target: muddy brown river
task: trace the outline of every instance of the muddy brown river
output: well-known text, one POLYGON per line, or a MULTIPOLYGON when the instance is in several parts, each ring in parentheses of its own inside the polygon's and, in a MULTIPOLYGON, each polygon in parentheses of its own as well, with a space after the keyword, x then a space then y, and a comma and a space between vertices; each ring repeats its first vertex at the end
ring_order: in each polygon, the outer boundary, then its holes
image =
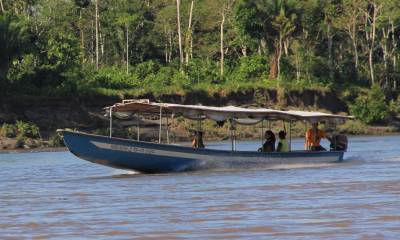
MULTIPOLYGON (((214 170, 169 174, 147 175, 100 166, 78 159, 68 152, 40 153, 0 154, 0 239, 214 239, 400 239, 400 136, 368 137, 351 137, 349 151, 345 155, 345 162, 337 164, 308 166, 297 166, 282 169, 214 170)), ((260 141, 238 142, 238 150, 258 149, 260 141)), ((207 147, 219 149, 230 149, 229 142, 207 143, 207 147)), ((295 147, 302 148, 302 139, 294 140, 295 147)))

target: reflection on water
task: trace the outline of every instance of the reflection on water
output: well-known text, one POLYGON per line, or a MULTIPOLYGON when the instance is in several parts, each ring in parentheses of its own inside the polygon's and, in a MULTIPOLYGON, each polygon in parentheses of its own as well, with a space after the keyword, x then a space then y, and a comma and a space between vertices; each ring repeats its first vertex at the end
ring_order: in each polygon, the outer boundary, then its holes
MULTIPOLYGON (((306 168, 302 166, 283 170, 279 169, 266 170, 262 169, 226 171, 207 171, 173 174, 146 175, 104 167, 80 160, 68 153, 0 154, 0 239, 15 238, 57 239, 74 238, 129 239, 136 237, 144 239, 164 238, 168 239, 187 238, 211 239, 225 238, 266 239, 397 239, 400 235, 400 150, 398 146, 400 136, 384 137, 359 137, 351 139, 350 151, 345 155, 346 163, 306 168)), ((243 142, 238 145, 238 149, 249 150, 258 147, 259 142, 243 142)), ((222 143, 208 145, 215 148, 230 148, 222 143)), ((294 144, 301 149, 302 144, 300 140, 294 144)))

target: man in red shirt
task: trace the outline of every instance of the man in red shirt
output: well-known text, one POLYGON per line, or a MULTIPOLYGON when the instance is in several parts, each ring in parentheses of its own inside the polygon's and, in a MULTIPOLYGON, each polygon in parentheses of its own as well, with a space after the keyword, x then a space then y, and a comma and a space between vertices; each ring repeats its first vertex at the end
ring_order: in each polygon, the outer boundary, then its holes
POLYGON ((319 129, 318 128, 318 124, 317 122, 312 124, 312 128, 309 129, 306 133, 306 148, 307 150, 318 151, 326 151, 326 149, 325 148, 321 146, 320 142, 322 138, 327 138, 329 141, 330 139, 325 133, 325 132, 319 129))

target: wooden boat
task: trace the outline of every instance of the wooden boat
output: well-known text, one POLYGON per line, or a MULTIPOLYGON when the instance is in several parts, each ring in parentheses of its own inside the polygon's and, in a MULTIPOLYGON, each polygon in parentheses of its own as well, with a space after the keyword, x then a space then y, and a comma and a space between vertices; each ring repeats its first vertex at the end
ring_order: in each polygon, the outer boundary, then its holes
POLYGON ((78 157, 91 162, 117 168, 128 169, 144 173, 159 173, 209 169, 223 169, 230 168, 239 169, 300 164, 308 164, 331 163, 343 161, 344 151, 316 151, 301 150, 285 152, 273 152, 269 153, 253 151, 237 151, 235 141, 235 124, 255 124, 266 119, 271 120, 283 119, 287 121, 307 121, 311 122, 320 121, 343 121, 353 117, 314 112, 290 111, 283 111, 259 108, 255 109, 232 107, 214 107, 160 103, 152 103, 148 101, 131 100, 122 102, 106 108, 110 119, 110 136, 102 136, 67 130, 58 130, 63 135, 64 141, 70 152, 78 157), (161 143, 161 131, 163 115, 170 117, 178 115, 199 121, 207 118, 219 121, 229 121, 231 127, 232 151, 223 150, 203 149, 167 144, 161 143), (113 116, 123 118, 133 114, 159 114, 160 120, 160 128, 159 143, 146 142, 137 140, 123 139, 112 137, 112 122, 113 116))

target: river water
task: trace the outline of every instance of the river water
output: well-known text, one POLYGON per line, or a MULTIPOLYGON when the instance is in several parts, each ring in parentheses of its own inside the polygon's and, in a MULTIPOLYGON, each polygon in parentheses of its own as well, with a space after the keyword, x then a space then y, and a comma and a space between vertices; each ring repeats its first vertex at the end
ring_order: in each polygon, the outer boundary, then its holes
MULTIPOLYGON (((180 239, 184 238, 213 239, 237 238, 242 239, 400 239, 400 136, 380 137, 354 137, 350 139, 350 147, 345 156, 345 163, 310 167, 300 166, 290 169, 262 169, 226 171, 208 171, 153 175, 147 175, 109 168, 82 161, 67 152, 39 153, 0 154, 0 239, 91 239, 180 239)), ((260 142, 238 142, 238 150, 258 149, 260 142)), ((227 142, 207 144, 213 148, 231 148, 227 142)), ((301 140, 295 140, 294 145, 299 149, 302 145, 301 140)))

